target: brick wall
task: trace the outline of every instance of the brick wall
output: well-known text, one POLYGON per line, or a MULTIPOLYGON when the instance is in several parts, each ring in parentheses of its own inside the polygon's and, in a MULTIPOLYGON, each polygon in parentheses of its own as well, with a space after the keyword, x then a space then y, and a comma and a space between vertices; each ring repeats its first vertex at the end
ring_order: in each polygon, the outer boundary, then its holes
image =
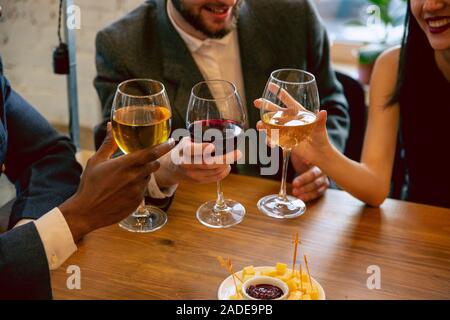
MULTIPOLYGON (((3 8, 3 17, 0 21, 0 53, 3 59, 6 75, 16 90, 35 106, 49 121, 55 124, 66 125, 68 122, 66 81, 64 76, 54 75, 52 71, 52 51, 59 41, 56 36, 59 0, 0 0, 0 4, 3 8)), ((94 43, 96 32, 103 27, 117 19, 143 2, 142 0, 74 0, 75 4, 81 8, 81 29, 76 31, 77 39, 77 50, 79 105, 80 122, 81 126, 91 128, 97 124, 100 118, 100 109, 97 95, 93 87, 92 82, 95 75, 95 47, 94 43)))

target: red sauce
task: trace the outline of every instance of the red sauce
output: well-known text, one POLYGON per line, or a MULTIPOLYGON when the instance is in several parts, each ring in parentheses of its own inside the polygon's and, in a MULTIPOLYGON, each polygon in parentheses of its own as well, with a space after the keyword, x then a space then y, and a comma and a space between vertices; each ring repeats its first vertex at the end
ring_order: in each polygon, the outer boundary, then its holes
POLYGON ((265 300, 271 300, 276 299, 282 296, 283 294, 283 290, 278 287, 273 285, 267 284, 259 284, 257 285, 251 285, 247 290, 247 294, 252 297, 256 299, 265 300))

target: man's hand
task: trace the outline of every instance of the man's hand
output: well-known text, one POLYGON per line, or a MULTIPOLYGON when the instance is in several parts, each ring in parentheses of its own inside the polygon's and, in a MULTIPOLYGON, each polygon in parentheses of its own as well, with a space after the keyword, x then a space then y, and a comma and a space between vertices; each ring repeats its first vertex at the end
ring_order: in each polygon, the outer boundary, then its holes
POLYGON ((323 195, 330 185, 328 177, 324 174, 320 168, 309 163, 305 158, 305 154, 313 152, 312 150, 310 141, 300 143, 299 147, 293 149, 291 153, 291 162, 295 170, 299 175, 293 180, 292 187, 292 194, 298 198, 305 202, 311 201, 320 197, 323 195))
POLYGON ((173 140, 149 149, 142 150, 113 159, 109 158, 116 152, 117 146, 112 136, 110 123, 108 126, 108 133, 103 144, 94 156, 89 159, 78 189, 76 193, 59 207, 67 222, 76 243, 86 234, 96 229, 117 223, 132 213, 143 199, 145 190, 152 173, 158 169, 160 165, 157 159, 171 150, 174 146, 173 140))
POLYGON ((172 151, 164 156, 160 159, 161 167, 154 175, 159 187, 163 188, 178 184, 182 180, 192 183, 205 184, 219 181, 223 179, 229 174, 231 169, 230 164, 239 159, 241 155, 240 151, 236 150, 227 154, 208 157, 214 150, 214 145, 210 143, 196 143, 192 142, 190 137, 185 137, 180 142, 172 151))
POLYGON ((322 196, 330 185, 328 177, 321 171, 319 167, 314 166, 301 174, 294 179, 292 185, 292 194, 298 198, 306 202, 313 200, 322 196))

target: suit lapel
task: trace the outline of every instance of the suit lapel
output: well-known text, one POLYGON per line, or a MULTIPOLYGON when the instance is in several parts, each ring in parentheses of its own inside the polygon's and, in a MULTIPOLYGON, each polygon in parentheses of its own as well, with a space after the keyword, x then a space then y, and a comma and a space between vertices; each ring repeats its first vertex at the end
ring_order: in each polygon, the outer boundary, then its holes
MULTIPOLYGON (((7 150, 7 139, 6 118, 5 101, 4 93, 6 89, 5 78, 4 79, 1 69, 0 72, 0 175, 2 174, 3 170, 3 163, 5 159, 7 150)), ((1 59, 0 61, 0 69, 1 67, 1 59)))
POLYGON ((239 41, 242 69, 244 80, 249 121, 249 127, 255 128, 256 122, 260 119, 259 112, 253 105, 253 101, 261 96, 265 87, 268 78, 274 67, 273 62, 277 60, 273 57, 273 50, 269 50, 271 47, 270 39, 266 35, 267 32, 259 22, 257 18, 257 13, 244 1, 241 11, 238 23, 238 29, 239 41))
POLYGON ((195 84, 204 80, 189 50, 177 32, 172 25, 166 11, 166 3, 165 1, 160 5, 158 5, 158 30, 160 33, 160 44, 162 56, 162 70, 163 82, 165 83, 172 106, 179 119, 175 119, 174 128, 181 126, 184 127, 184 121, 186 114, 186 110, 191 90, 195 84))

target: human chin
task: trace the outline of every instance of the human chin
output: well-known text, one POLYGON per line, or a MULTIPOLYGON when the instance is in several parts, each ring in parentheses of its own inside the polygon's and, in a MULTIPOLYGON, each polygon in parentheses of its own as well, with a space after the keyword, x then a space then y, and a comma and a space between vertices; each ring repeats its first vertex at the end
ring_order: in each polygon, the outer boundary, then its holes
POLYGON ((425 30, 426 35, 431 47, 435 50, 449 50, 450 48, 450 28, 440 33, 433 33, 426 29, 425 30))
POLYGON ((442 50, 450 50, 450 36, 447 37, 443 39, 428 39, 432 48, 439 51, 442 50))
POLYGON ((232 19, 225 21, 209 20, 211 19, 206 18, 206 19, 202 16, 201 23, 202 27, 202 31, 210 37, 216 38, 220 38, 224 36, 229 33, 232 29, 233 28, 233 24, 232 19))

